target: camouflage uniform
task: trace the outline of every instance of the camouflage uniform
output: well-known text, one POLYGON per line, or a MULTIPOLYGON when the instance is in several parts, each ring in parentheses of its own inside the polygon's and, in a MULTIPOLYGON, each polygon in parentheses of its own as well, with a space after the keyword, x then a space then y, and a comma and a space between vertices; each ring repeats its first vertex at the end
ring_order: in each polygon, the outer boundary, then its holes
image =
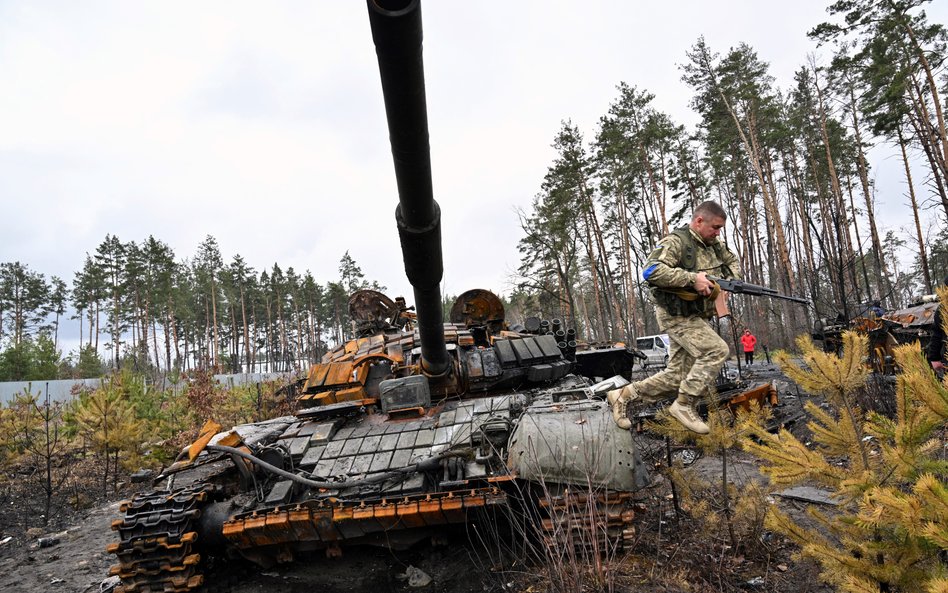
MULTIPOLYGON (((656 316, 659 327, 668 334, 670 341, 669 359, 666 369, 644 380, 633 384, 634 392, 647 401, 664 399, 677 393, 678 404, 694 407, 711 387, 729 353, 729 347, 710 326, 708 320, 714 315, 713 303, 699 298, 698 311, 677 308, 666 298, 656 298, 656 316)), ((698 272, 727 279, 733 278, 738 267, 737 258, 717 239, 710 245, 706 245, 697 233, 687 227, 695 246, 693 272, 681 267, 686 242, 676 233, 668 234, 652 251, 646 263, 645 278, 653 287, 653 294, 657 294, 664 287, 691 288, 698 272)))

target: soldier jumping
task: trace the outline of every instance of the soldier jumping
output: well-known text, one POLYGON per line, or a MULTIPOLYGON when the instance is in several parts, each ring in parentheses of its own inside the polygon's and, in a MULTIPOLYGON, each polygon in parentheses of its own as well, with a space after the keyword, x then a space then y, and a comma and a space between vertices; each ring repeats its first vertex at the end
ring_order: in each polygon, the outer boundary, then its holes
POLYGON ((719 289, 709 276, 731 279, 735 277, 738 266, 737 257, 717 238, 726 223, 726 213, 716 201, 704 201, 695 210, 690 224, 677 229, 662 239, 649 255, 643 275, 649 285, 656 308, 658 326, 669 335, 670 343, 669 361, 666 369, 646 379, 609 392, 608 397, 616 423, 620 428, 629 429, 632 423, 627 416, 627 405, 634 400, 657 401, 678 394, 668 412, 690 431, 706 435, 710 429, 697 412, 697 404, 711 388, 729 353, 728 346, 708 324, 715 312, 714 298, 719 289), (704 298, 686 299, 679 295, 688 288, 704 298))

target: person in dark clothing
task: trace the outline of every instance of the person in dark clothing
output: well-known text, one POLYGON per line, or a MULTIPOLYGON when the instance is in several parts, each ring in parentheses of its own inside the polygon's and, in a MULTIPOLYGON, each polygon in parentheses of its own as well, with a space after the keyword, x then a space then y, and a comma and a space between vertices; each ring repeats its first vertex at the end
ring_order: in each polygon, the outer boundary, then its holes
MULTIPOLYGON (((927 358, 935 372, 942 372, 945 367, 945 340, 946 336, 943 324, 944 314, 944 306, 939 306, 936 310, 933 320, 933 326, 932 333, 927 350, 927 358)), ((944 286, 948 286, 948 276, 943 281, 944 286)))

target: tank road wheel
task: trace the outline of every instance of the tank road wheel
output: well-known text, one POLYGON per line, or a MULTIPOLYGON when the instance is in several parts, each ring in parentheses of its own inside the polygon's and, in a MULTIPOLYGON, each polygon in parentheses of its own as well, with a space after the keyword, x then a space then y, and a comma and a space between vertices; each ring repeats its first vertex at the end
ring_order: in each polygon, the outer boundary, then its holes
POLYGON ((120 507, 125 517, 113 522, 112 529, 120 534, 120 542, 109 544, 107 551, 118 556, 119 564, 111 567, 110 574, 119 576, 122 582, 115 593, 175 593, 197 590, 203 583, 203 575, 200 571, 202 556, 197 553, 195 543, 198 538, 195 525, 203 506, 211 494, 210 487, 204 484, 197 484, 190 487, 169 492, 149 492, 136 495, 132 500, 123 502, 120 507))
POLYGON ((633 523, 635 514, 630 505, 631 494, 611 492, 567 492, 560 496, 547 495, 540 498, 539 505, 544 515, 541 521, 541 534, 549 554, 559 557, 565 556, 581 558, 610 558, 633 542, 635 534, 633 523))

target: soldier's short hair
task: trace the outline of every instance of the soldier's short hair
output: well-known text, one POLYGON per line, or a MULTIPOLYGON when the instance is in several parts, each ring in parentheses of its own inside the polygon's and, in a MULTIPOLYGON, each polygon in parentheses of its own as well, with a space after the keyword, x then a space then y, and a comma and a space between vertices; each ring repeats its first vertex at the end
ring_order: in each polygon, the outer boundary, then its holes
POLYGON ((715 201, 711 200, 707 200, 698 205, 694 211, 693 216, 693 220, 700 216, 706 219, 714 217, 725 219, 727 218, 727 214, 721 205, 715 201))

